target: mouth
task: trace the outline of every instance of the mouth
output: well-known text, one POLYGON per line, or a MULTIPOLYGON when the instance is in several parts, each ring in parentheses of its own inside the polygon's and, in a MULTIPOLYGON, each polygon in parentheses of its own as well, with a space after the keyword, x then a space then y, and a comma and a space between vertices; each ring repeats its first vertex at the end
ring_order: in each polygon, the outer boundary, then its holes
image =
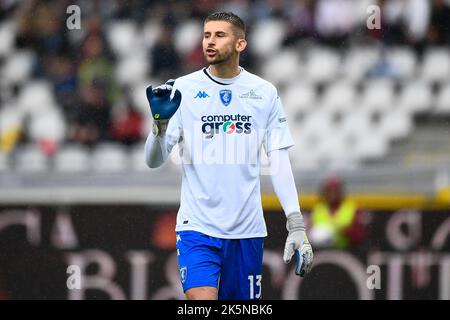
POLYGON ((217 53, 217 51, 215 49, 209 48, 207 49, 206 50, 206 55, 209 57, 214 57, 217 53))

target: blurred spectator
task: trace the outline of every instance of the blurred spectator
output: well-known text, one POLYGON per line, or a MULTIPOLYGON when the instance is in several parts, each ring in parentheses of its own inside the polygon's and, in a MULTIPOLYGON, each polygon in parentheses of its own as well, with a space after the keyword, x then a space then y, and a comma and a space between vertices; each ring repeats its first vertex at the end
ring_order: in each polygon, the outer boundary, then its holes
POLYGON ((52 82, 54 87, 55 93, 58 103, 62 105, 68 112, 70 105, 68 105, 76 99, 77 81, 77 72, 76 65, 71 61, 69 57, 65 56, 57 56, 51 58, 48 68, 47 74, 49 78, 52 82))
POLYGON ((362 211, 357 208, 356 204, 352 201, 345 198, 344 188, 342 181, 338 178, 333 177, 326 180, 321 187, 320 193, 321 197, 320 201, 313 209, 311 216, 311 240, 312 244, 318 247, 332 247, 340 249, 345 249, 362 243, 366 236, 366 231, 361 218, 362 211))
POLYGON ((391 64, 387 58, 387 54, 386 50, 382 50, 379 58, 376 64, 366 72, 368 77, 383 78, 387 78, 396 80, 400 78, 400 76, 398 70, 391 64))
POLYGON ((229 11, 234 13, 243 19, 243 21, 246 21, 246 24, 249 24, 250 15, 250 11, 254 9, 250 10, 250 5, 248 0, 230 0, 232 1, 227 1, 221 6, 220 10, 223 11, 229 11))
POLYGON ((315 23, 314 19, 315 5, 315 0, 295 0, 293 6, 288 12, 287 17, 288 31, 287 38, 284 45, 290 45, 298 40, 313 36, 315 33, 315 23))
POLYGON ((156 44, 152 50, 151 54, 153 70, 153 75, 162 79, 166 79, 177 76, 180 66, 180 59, 177 53, 173 44, 172 33, 172 29, 166 26, 161 32, 156 44))
POLYGON ((286 7, 287 3, 285 1, 277 0, 256 0, 252 6, 252 10, 249 11, 251 21, 257 21, 265 19, 273 18, 280 19, 284 19, 286 11, 288 7, 286 7))
POLYGON ((444 0, 432 0, 431 15, 430 21, 430 25, 427 36, 427 40, 429 44, 434 45, 450 45, 450 5, 446 4, 444 0))
POLYGON ((98 81, 92 84, 82 87, 81 92, 81 101, 76 111, 76 120, 73 127, 72 138, 76 142, 88 145, 92 145, 100 141, 107 140, 109 135, 111 108, 107 97, 105 85, 98 81))
POLYGON ((93 85, 95 81, 99 81, 103 84, 110 103, 116 102, 119 97, 119 93, 114 81, 114 65, 105 48, 105 41, 99 34, 92 34, 87 36, 82 48, 82 57, 79 66, 78 75, 80 86, 89 86, 93 85))
POLYGON ((405 6, 404 14, 405 28, 405 39, 407 44, 412 46, 415 49, 419 56, 421 56, 424 50, 426 42, 427 31, 429 26, 430 18, 430 5, 429 0, 409 0, 405 6))
POLYGON ((318 34, 323 41, 332 45, 341 45, 347 41, 355 25, 355 18, 353 10, 353 4, 351 0, 318 0, 316 10, 315 21, 318 34))
POLYGON ((379 5, 381 9, 381 30, 375 30, 370 32, 371 35, 376 35, 376 39, 377 38, 387 44, 403 44, 405 40, 404 36, 403 13, 404 11, 404 0, 379 0, 379 5))
POLYGON ((141 115, 131 104, 127 104, 126 110, 120 112, 113 117, 111 127, 111 135, 114 140, 122 143, 128 145, 138 142, 142 139, 142 134, 143 120, 141 115))
MULTIPOLYGON (((114 80, 114 65, 107 50, 105 41, 100 33, 94 32, 87 35, 82 46, 80 61, 78 69, 78 79, 80 99, 75 108, 71 113, 75 114, 73 130, 71 137, 75 142, 90 145, 103 140, 109 139, 111 107, 120 97, 120 94, 114 80)), ((95 28, 93 30, 99 30, 95 28)))
POLYGON ((55 1, 30 1, 19 8, 19 19, 17 41, 19 47, 31 46, 34 50, 40 54, 58 54, 70 52, 65 30, 65 8, 67 7, 63 1, 59 2, 55 1))
POLYGON ((202 68, 206 65, 206 63, 203 52, 203 48, 201 42, 199 42, 199 44, 190 52, 184 57, 184 64, 183 62, 184 68, 186 73, 188 73, 198 70, 202 68))

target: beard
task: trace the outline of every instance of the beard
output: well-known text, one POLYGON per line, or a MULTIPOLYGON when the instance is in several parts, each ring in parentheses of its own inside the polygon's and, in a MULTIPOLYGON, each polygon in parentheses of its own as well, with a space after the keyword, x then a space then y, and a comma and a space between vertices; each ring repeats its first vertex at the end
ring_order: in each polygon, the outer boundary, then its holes
POLYGON ((233 55, 233 51, 231 49, 227 51, 222 53, 221 54, 218 50, 216 53, 216 54, 213 58, 209 58, 205 50, 204 55, 204 56, 207 62, 211 65, 215 65, 224 63, 230 60, 232 60, 231 59, 233 55))

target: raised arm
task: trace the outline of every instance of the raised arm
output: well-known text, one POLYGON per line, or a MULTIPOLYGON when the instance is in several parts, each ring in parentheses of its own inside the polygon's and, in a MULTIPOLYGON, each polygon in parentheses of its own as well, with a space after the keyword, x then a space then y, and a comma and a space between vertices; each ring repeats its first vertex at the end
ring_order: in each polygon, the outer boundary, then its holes
POLYGON ((151 168, 155 168, 161 166, 166 160, 173 146, 176 142, 179 136, 178 129, 180 125, 177 116, 173 117, 180 105, 182 96, 180 91, 176 89, 174 93, 172 91, 175 80, 168 80, 166 83, 153 89, 152 86, 147 87, 146 92, 147 97, 153 118, 152 130, 148 135, 145 146, 145 163, 151 168), (168 129, 170 134, 165 134, 168 129))

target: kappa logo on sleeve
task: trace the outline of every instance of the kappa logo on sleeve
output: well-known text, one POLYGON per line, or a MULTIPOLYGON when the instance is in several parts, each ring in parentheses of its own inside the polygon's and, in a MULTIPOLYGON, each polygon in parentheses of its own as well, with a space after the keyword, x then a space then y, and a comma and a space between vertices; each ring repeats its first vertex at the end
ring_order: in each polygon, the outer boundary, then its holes
POLYGON ((195 99, 200 98, 198 99, 203 99, 209 97, 211 97, 205 92, 207 91, 198 91, 197 95, 193 98, 195 99))

